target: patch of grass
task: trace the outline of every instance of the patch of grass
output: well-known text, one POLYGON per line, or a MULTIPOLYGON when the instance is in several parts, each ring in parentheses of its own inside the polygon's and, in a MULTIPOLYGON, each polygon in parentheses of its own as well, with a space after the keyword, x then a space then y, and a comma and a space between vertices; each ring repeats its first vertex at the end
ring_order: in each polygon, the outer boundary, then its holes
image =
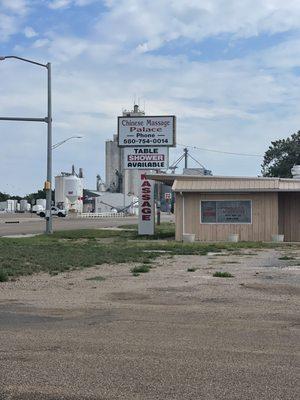
POLYGON ((214 273, 213 276, 213 277, 226 278, 230 278, 234 277, 231 273, 227 272, 218 271, 214 273))
POLYGON ((146 264, 151 264, 152 262, 152 260, 148 259, 150 260, 144 260, 143 263, 146 264))
POLYGON ((187 272, 194 272, 198 269, 195 267, 191 267, 187 269, 187 272))
MULTIPOLYGON (((184 243, 172 241, 146 240, 137 236, 137 231, 122 231, 93 229, 66 231, 56 232, 52 235, 43 235, 27 238, 0 238, 0 270, 8 279, 23 275, 29 275, 41 272, 46 272, 52 275, 71 270, 82 269, 112 263, 140 263, 148 267, 151 262, 162 255, 159 251, 167 252, 168 256, 181 255, 205 255, 210 252, 225 254, 230 251, 235 251, 239 249, 270 248, 277 248, 282 249, 288 246, 280 244, 239 242, 235 244, 219 243, 184 243), (112 238, 112 241, 107 241, 96 240, 103 238, 112 238)), ((174 229, 174 224, 164 224, 159 227, 158 234, 167 235, 174 229)))
POLYGON ((0 282, 7 282, 9 278, 8 277, 8 276, 5 272, 0 270, 0 282))
POLYGON ((218 264, 239 264, 239 262, 237 261, 223 261, 218 264))
POLYGON ((91 281, 96 281, 100 282, 101 281, 105 281, 105 278, 101 276, 96 276, 94 277, 86 278, 86 280, 91 281))
POLYGON ((134 231, 121 231, 105 229, 81 229, 83 230, 78 230, 60 231, 54 232, 51 238, 55 240, 56 239, 61 239, 78 240, 89 239, 89 240, 105 238, 135 238, 136 236, 134 231))
MULTIPOLYGON (((148 273, 150 270, 150 266, 146 264, 142 264, 144 265, 137 266, 131 269, 131 273, 133 274, 148 273)), ((135 276, 137 276, 136 274, 135 276)))
POLYGON ((155 231, 154 235, 152 235, 138 236, 138 225, 122 225, 118 227, 125 229, 129 229, 131 230, 131 234, 135 235, 137 239, 138 238, 144 240, 166 239, 175 239, 175 224, 171 222, 162 222, 160 226, 155 226, 155 231))
POLYGON ((295 257, 289 256, 283 256, 278 258, 280 260, 295 260, 295 257))

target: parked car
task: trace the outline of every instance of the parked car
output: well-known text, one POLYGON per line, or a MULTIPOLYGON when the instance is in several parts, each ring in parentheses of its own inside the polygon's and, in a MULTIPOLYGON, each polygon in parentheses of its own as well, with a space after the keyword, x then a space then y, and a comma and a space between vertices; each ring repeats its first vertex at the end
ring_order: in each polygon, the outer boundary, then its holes
MULTIPOLYGON (((67 213, 67 211, 63 209, 59 209, 58 207, 52 206, 51 209, 51 214, 54 216, 62 217, 66 217, 67 213)), ((45 210, 36 213, 41 217, 44 218, 46 214, 45 210)))

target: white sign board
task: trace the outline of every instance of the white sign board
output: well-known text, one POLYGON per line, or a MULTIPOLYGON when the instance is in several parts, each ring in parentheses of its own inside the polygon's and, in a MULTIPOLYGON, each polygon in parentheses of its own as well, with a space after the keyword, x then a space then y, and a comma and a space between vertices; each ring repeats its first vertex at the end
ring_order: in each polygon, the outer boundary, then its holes
POLYGON ((176 128, 175 123, 176 121, 175 116, 134 116, 132 117, 118 117, 118 142, 119 146, 170 146, 175 146, 175 130, 176 128))
POLYGON ((154 195, 154 182, 148 179, 144 173, 141 173, 139 179, 140 179, 139 184, 139 214, 138 235, 153 235, 154 233, 155 218, 154 195))
POLYGON ((140 169, 144 170, 151 169, 149 170, 158 169, 164 169, 168 168, 168 156, 169 151, 168 147, 125 147, 124 150, 124 169, 140 169))

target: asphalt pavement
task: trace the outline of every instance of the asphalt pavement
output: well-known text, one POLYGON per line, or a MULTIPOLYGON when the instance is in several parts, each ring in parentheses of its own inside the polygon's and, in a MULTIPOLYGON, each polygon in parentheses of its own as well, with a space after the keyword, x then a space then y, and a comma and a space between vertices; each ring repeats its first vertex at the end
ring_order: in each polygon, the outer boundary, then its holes
MULTIPOLYGON (((0 214, 0 236, 15 235, 22 235, 44 233, 45 229, 45 220, 33 214, 0 214)), ((106 227, 115 227, 124 224, 136 224, 138 221, 137 217, 128 216, 130 217, 116 217, 93 219, 85 219, 73 217, 60 218, 58 217, 53 217, 53 230, 65 230, 88 229, 94 229, 106 227)))

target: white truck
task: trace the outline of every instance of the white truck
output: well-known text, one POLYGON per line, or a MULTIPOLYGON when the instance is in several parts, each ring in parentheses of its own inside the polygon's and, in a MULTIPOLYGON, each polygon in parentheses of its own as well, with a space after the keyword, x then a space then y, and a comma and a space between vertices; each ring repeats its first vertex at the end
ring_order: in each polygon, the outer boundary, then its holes
MULTIPOLYGON (((67 213, 67 211, 63 209, 59 209, 58 207, 52 206, 51 208, 51 212, 52 216, 65 217, 66 217, 67 213)), ((37 216, 38 215, 43 218, 46 216, 46 211, 44 210, 42 211, 37 212, 37 216)))

